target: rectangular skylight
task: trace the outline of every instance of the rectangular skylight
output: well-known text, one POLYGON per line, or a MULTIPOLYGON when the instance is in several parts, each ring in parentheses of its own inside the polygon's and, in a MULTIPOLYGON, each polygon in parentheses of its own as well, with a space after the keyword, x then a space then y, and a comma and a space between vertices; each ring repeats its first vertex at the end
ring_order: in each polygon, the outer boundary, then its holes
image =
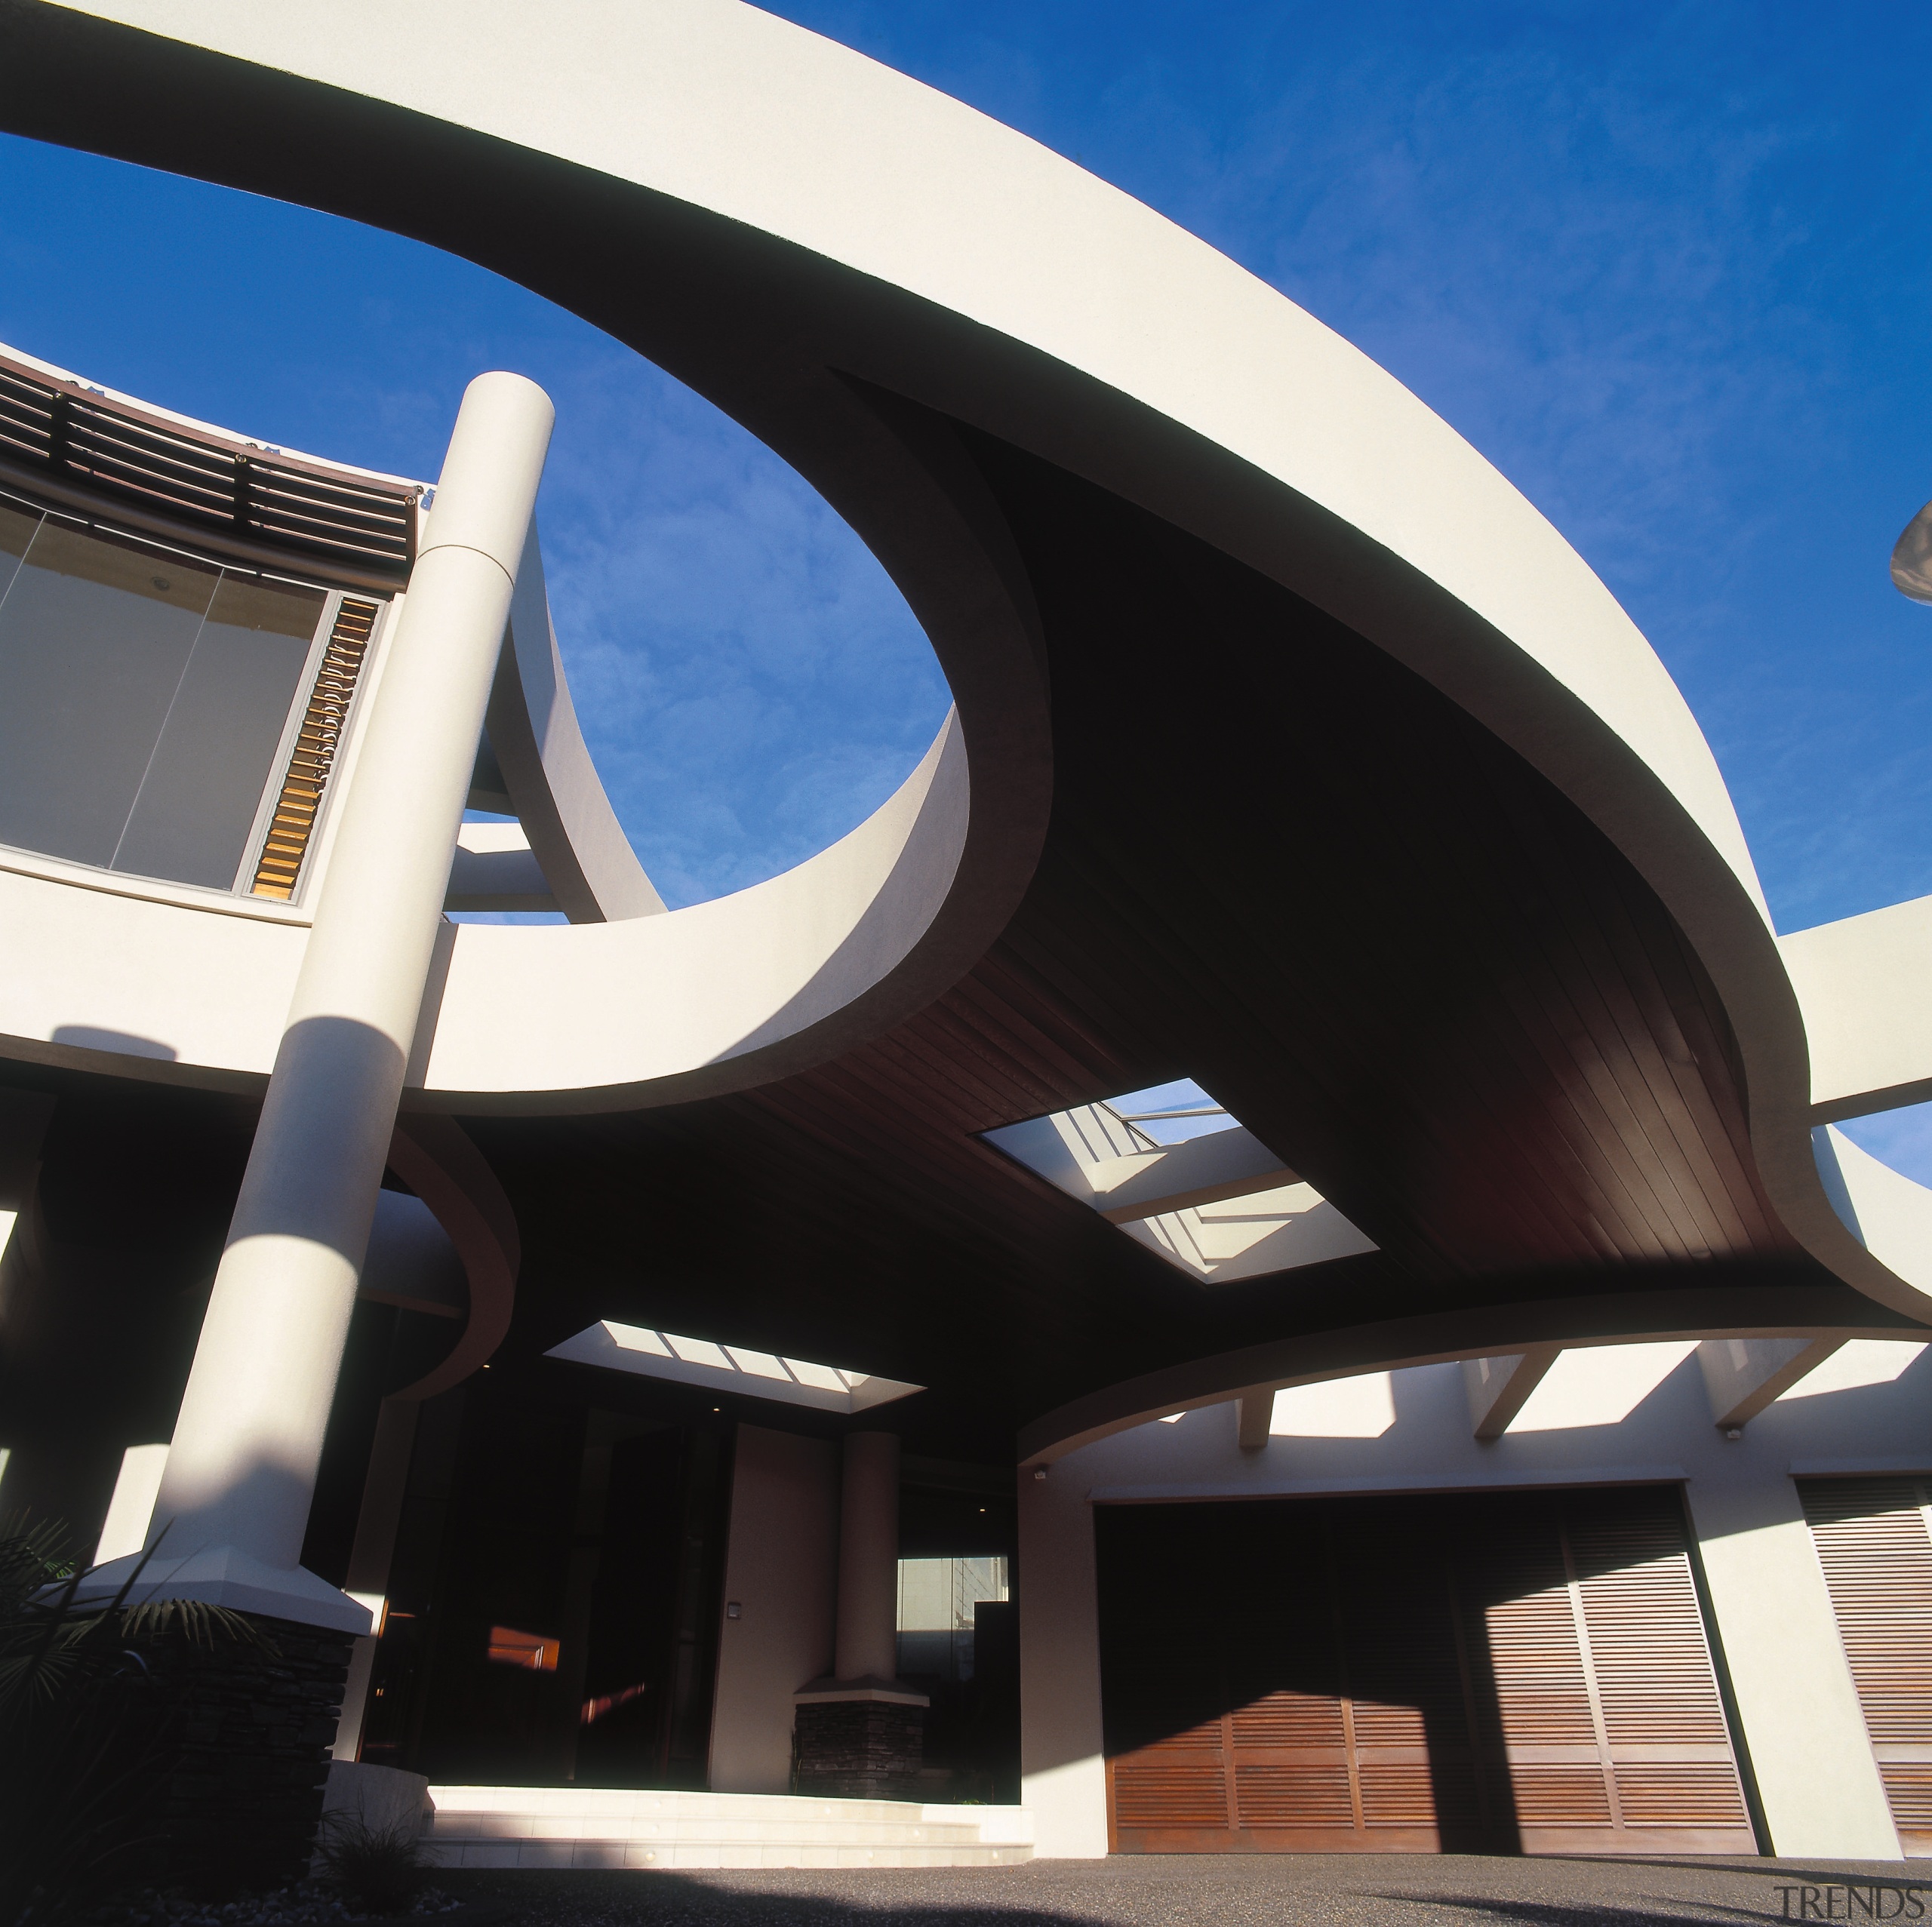
POLYGON ((985 1133, 987 1141, 1070 1197, 1087 1204, 1169 1263, 1202 1283, 1231 1283, 1375 1250, 1375 1245, 1192 1080, 1182 1080, 985 1133))
POLYGON ((780 1357, 740 1346, 603 1320, 549 1350, 547 1357, 697 1387, 707 1391, 771 1400, 851 1415, 911 1395, 924 1387, 852 1370, 780 1357))

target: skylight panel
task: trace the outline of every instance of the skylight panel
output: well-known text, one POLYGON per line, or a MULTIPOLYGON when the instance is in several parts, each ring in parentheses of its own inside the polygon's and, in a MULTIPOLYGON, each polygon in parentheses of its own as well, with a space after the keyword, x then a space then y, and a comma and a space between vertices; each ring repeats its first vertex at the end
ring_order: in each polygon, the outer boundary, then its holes
POLYGON ((1120 1116, 1135 1136, 1149 1145, 1167 1146, 1238 1126, 1237 1120, 1192 1079, 1182 1079, 1108 1099, 1108 1108, 1120 1116))
POLYGON ((1176 1268, 1204 1283, 1234 1282, 1373 1251, 1377 1246, 1195 1081, 1182 1079, 986 1133, 987 1141, 1066 1194, 1089 1206, 1176 1268))
POLYGON ((708 1391, 773 1400, 852 1414, 912 1395, 925 1388, 851 1369, 784 1357, 740 1346, 605 1320, 592 1326, 546 1352, 547 1357, 699 1387, 708 1391))

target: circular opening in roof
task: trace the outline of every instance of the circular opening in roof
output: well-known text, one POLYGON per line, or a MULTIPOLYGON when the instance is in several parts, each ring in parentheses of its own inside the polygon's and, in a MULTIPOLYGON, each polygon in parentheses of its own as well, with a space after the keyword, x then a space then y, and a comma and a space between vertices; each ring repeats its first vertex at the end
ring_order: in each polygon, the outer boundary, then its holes
POLYGON ((556 401, 558 420, 539 508, 552 611, 580 725, 622 825, 666 902, 673 908, 746 887, 798 864, 851 831, 893 794, 931 745, 950 699, 931 646, 894 585, 857 536, 799 476, 714 407, 589 324, 494 274, 424 245, 323 214, 95 157, 0 136, 9 250, 36 268, 11 277, 0 337, 128 395, 286 447, 386 472, 434 478, 464 385, 481 369, 508 367, 538 380, 556 401))

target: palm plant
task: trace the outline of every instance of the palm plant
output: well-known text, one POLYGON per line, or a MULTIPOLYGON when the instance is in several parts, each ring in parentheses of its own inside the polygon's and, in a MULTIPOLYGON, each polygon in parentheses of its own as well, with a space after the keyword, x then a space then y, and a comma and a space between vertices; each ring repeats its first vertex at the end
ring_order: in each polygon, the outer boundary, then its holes
POLYGON ((217 1637, 268 1644, 245 1617, 196 1600, 128 1602, 151 1548, 108 1602, 82 1603, 77 1597, 88 1573, 68 1554, 66 1532, 57 1522, 0 1519, 0 1927, 47 1927, 76 1916, 148 1870, 163 1838, 156 1812, 174 1711, 156 1687, 147 1655, 170 1642, 211 1646, 217 1637))

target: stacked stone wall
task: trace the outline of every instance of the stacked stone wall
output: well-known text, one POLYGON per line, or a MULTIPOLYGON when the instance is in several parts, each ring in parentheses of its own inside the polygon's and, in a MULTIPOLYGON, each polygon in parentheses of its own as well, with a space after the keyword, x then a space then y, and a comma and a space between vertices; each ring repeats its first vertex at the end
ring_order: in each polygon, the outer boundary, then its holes
POLYGON ((888 1701, 857 1700, 810 1702, 798 1706, 795 1720, 798 1792, 836 1796, 902 1799, 917 1796, 923 1760, 924 1708, 888 1701))
POLYGON ((151 1881, 213 1892, 270 1887, 300 1876, 306 1870, 316 1833, 352 1645, 348 1636, 266 1616, 248 1615, 267 1644, 259 1646, 219 1636, 208 1646, 177 1637, 141 1648, 146 1671, 125 1679, 126 1718, 118 1724, 130 1763, 148 1783, 152 1840, 146 1872, 151 1881))

